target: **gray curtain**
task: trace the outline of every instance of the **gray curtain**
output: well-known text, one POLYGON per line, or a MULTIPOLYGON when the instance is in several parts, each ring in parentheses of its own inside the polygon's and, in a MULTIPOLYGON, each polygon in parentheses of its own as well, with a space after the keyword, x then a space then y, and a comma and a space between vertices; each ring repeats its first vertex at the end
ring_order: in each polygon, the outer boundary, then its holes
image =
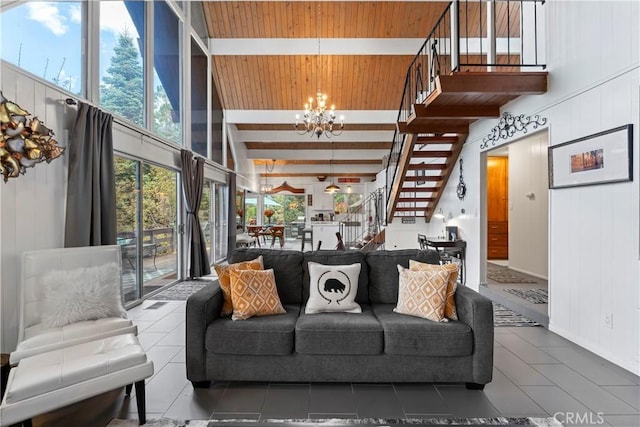
POLYGON ((236 220, 236 213, 237 209, 236 204, 236 173, 230 173, 229 175, 228 194, 229 192, 228 215, 228 257, 236 246, 237 227, 236 220))
POLYGON ((80 102, 70 138, 68 152, 69 159, 65 230, 65 247, 74 247, 108 245, 116 244, 116 219, 115 184, 112 127, 113 116, 85 103, 80 102))
POLYGON ((202 194, 204 179, 204 159, 199 157, 194 160, 191 152, 185 149, 181 150, 183 191, 187 214, 186 227, 187 244, 189 257, 189 277, 200 277, 204 275, 210 274, 211 270, 209 265, 206 244, 201 228, 198 214, 202 199, 202 194))

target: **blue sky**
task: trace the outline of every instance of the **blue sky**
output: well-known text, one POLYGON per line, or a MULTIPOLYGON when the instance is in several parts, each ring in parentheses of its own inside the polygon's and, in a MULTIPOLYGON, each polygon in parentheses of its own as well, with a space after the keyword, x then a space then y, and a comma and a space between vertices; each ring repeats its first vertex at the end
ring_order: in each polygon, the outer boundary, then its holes
MULTIPOLYGON (((74 93, 81 93, 81 62, 82 58, 81 35, 81 21, 82 11, 80 2, 30 2, 10 9, 0 14, 0 56, 5 60, 49 81, 59 77, 59 85, 74 93)), ((101 16, 100 23, 100 58, 101 78, 108 66, 118 34, 126 29, 135 38, 139 37, 122 1, 101 2, 100 7, 101 16)))

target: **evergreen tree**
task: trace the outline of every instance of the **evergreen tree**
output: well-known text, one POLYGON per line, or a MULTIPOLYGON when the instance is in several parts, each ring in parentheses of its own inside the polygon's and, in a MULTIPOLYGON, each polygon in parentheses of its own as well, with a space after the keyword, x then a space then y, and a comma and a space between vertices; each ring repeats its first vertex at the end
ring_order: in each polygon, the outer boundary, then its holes
POLYGON ((107 70, 108 74, 104 78, 100 88, 100 94, 101 104, 105 109, 115 113, 137 124, 143 125, 144 100, 143 91, 143 70, 140 61, 140 56, 134 45, 133 39, 126 30, 119 35, 117 44, 114 49, 114 53, 110 61, 110 66, 107 70))

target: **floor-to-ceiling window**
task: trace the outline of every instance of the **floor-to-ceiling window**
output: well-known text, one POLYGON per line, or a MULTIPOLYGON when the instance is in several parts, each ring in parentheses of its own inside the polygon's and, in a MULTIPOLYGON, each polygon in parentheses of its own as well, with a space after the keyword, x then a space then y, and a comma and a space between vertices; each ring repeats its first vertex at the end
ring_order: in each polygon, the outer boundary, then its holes
POLYGON ((181 105, 180 86, 182 78, 180 46, 181 42, 180 21, 167 3, 159 1, 154 3, 154 88, 153 113, 154 119, 152 129, 158 134, 178 144, 182 144, 181 105))
POLYGON ((75 94, 83 94, 82 70, 83 66, 83 42, 82 23, 83 11, 82 2, 30 2, 14 6, 9 5, 0 16, 0 57, 5 60, 55 85, 75 94))
POLYGON ((99 3, 99 47, 99 76, 100 80, 99 93, 99 105, 105 109, 136 124, 144 126, 144 77, 143 62, 145 42, 144 20, 145 2, 141 1, 110 1, 99 3))
POLYGON ((178 243, 176 230, 178 206, 177 173, 169 169, 143 162, 139 160, 115 156, 116 188, 117 228, 118 235, 117 242, 121 246, 122 260, 122 273, 123 293, 125 302, 132 302, 178 279, 177 268, 178 243))
POLYGON ((207 107, 207 84, 210 79, 207 71, 208 67, 208 61, 206 53, 202 50, 196 41, 192 36, 191 43, 191 145, 192 151, 206 158, 208 157, 208 141, 207 136, 208 132, 207 107))

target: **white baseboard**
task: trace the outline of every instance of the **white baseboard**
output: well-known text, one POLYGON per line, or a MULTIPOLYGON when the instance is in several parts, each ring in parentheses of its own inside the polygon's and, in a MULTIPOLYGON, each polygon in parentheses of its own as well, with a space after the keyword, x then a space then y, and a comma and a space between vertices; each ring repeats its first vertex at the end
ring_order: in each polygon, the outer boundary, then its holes
POLYGON ((549 330, 578 345, 588 350, 614 364, 636 375, 640 376, 640 362, 632 359, 630 360, 621 359, 614 354, 597 347, 591 343, 581 338, 576 336, 572 333, 554 325, 552 319, 550 319, 549 330))
POLYGON ((539 274, 535 273, 509 265, 509 269, 522 273, 538 278, 542 279, 543 280, 548 281, 548 277, 545 277, 539 274))

